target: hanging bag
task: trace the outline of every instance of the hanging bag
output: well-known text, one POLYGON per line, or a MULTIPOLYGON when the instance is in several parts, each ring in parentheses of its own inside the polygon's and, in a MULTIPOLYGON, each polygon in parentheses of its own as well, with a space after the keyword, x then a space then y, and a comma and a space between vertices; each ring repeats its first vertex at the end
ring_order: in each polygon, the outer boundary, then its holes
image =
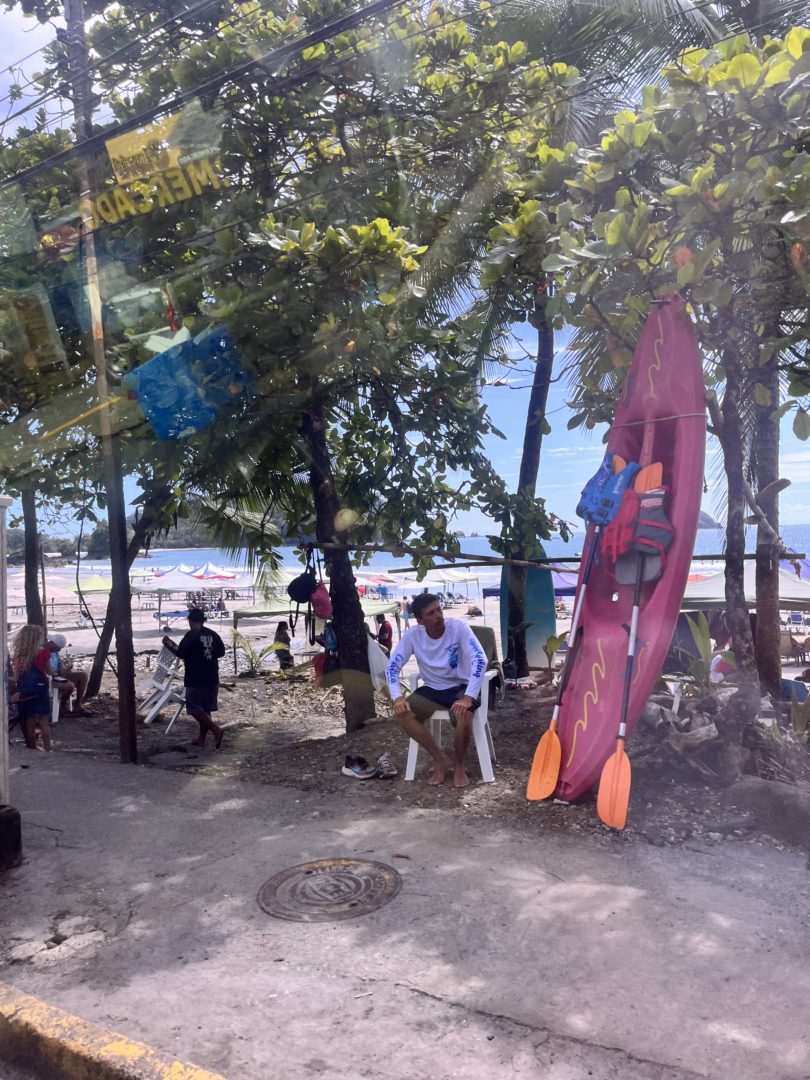
POLYGON ((318 584, 313 559, 313 548, 310 544, 307 549, 307 562, 304 572, 289 583, 287 588, 288 596, 296 605, 295 613, 290 607, 290 628, 294 632, 300 612, 300 605, 309 605, 312 594, 318 584))
POLYGON ((333 605, 327 588, 323 580, 320 558, 318 556, 317 561, 318 574, 319 580, 312 591, 309 600, 316 617, 325 620, 331 619, 333 612, 333 605))

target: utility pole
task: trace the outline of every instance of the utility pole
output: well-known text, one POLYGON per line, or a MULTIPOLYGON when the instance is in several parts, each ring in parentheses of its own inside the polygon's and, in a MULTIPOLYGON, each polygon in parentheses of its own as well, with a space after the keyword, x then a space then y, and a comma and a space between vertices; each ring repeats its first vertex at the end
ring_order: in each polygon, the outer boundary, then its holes
POLYGON ((2 660, 2 679, 0 683, 0 871, 19 865, 22 861, 21 819, 19 812, 10 805, 8 715, 7 626, 7 583, 6 516, 13 499, 5 495, 0 495, 0 656, 2 660))
MULTIPOLYGON (((110 608, 114 621, 116 647, 119 709, 119 743, 121 760, 125 763, 137 763, 136 706, 134 676, 134 655, 126 528, 126 516, 120 448, 112 429, 109 406, 99 410, 101 444, 106 492, 110 544, 112 587, 110 608)), ((89 62, 85 31, 84 0, 64 0, 64 15, 66 24, 70 73, 69 82, 72 87, 76 140, 80 142, 92 135, 92 81, 88 70, 89 62)), ((82 245, 80 250, 85 263, 88 298, 92 325, 92 339, 97 393, 101 406, 110 401, 106 362, 100 286, 95 237, 92 221, 83 220, 82 225, 82 245)), ((77 167, 82 203, 94 195, 94 170, 88 156, 80 156, 77 167)))

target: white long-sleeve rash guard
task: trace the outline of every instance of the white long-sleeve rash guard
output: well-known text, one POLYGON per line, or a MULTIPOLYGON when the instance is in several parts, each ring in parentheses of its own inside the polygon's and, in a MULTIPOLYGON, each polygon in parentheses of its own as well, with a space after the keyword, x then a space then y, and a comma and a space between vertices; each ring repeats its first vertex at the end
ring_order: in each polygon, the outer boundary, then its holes
POLYGON ((415 656, 422 680, 425 685, 435 689, 448 689, 466 682, 466 695, 479 701, 487 662, 482 648, 467 624, 461 620, 451 618, 444 621, 444 633, 438 638, 431 638, 423 625, 417 625, 407 630, 393 652, 386 671, 387 684, 394 700, 401 696, 399 676, 402 669, 411 656, 415 656))

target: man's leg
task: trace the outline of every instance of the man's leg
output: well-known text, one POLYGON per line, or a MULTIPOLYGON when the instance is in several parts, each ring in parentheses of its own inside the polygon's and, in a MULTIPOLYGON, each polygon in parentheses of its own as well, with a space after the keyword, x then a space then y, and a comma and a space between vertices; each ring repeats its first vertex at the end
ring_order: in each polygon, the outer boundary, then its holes
POLYGON ((70 678, 76 688, 76 699, 73 711, 77 711, 82 709, 87 686, 89 680, 89 676, 88 672, 82 670, 70 671, 70 678))
POLYGON ((453 730, 454 753, 453 762, 454 786, 462 789, 470 784, 464 766, 464 761, 471 737, 473 714, 470 710, 466 710, 462 719, 458 719, 453 730))
POLYGON ((223 731, 212 719, 210 713, 200 709, 191 709, 187 708, 187 710, 199 724, 200 732, 198 738, 191 743, 196 746, 205 747, 206 738, 209 731, 213 734, 217 749, 221 743, 223 731))
POLYGON ((444 781, 447 767, 450 763, 445 756, 431 735, 425 724, 418 719, 412 710, 408 707, 405 713, 395 718, 402 730, 430 754, 433 759, 433 768, 429 774, 427 781, 429 785, 441 785, 444 781))

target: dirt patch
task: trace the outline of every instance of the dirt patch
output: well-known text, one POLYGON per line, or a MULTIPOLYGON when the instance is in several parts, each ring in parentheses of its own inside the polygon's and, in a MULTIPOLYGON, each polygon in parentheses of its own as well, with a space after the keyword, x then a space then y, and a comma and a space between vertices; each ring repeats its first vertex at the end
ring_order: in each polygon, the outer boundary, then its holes
MULTIPOLYGON (((466 817, 479 816, 510 828, 594 833, 607 843, 622 844, 643 841, 657 845, 693 842, 711 845, 731 836, 780 845, 779 830, 773 828, 773 817, 737 807, 732 790, 702 779, 662 744, 661 734, 639 722, 627 749, 634 769, 629 824, 620 835, 607 830, 597 817, 593 798, 571 807, 551 802, 529 803, 524 796, 528 770, 538 738, 549 724, 554 695, 545 689, 511 690, 490 714, 497 759, 495 784, 480 784, 474 754, 470 754, 471 787, 459 792, 448 783, 437 789, 423 783, 428 761, 422 756, 415 783, 403 782, 407 741, 392 720, 390 703, 378 696, 377 718, 352 735, 345 734, 341 690, 316 690, 309 672, 287 679, 271 676, 234 680, 232 691, 221 689, 219 721, 228 726, 221 751, 207 750, 186 763, 182 755, 197 734, 197 725, 183 713, 167 735, 168 712, 151 726, 138 725, 139 762, 164 765, 258 783, 279 784, 304 791, 342 795, 357 806, 387 804, 436 809, 466 817), (360 755, 373 762, 387 751, 400 771, 397 779, 360 781, 341 774, 346 754, 360 755)), ((54 731, 54 752, 118 760, 117 702, 111 677, 106 675, 102 693, 92 703, 94 717, 62 720, 54 731)), ((810 791, 810 756, 803 745, 788 746, 790 784, 778 785, 803 795, 810 791)))

